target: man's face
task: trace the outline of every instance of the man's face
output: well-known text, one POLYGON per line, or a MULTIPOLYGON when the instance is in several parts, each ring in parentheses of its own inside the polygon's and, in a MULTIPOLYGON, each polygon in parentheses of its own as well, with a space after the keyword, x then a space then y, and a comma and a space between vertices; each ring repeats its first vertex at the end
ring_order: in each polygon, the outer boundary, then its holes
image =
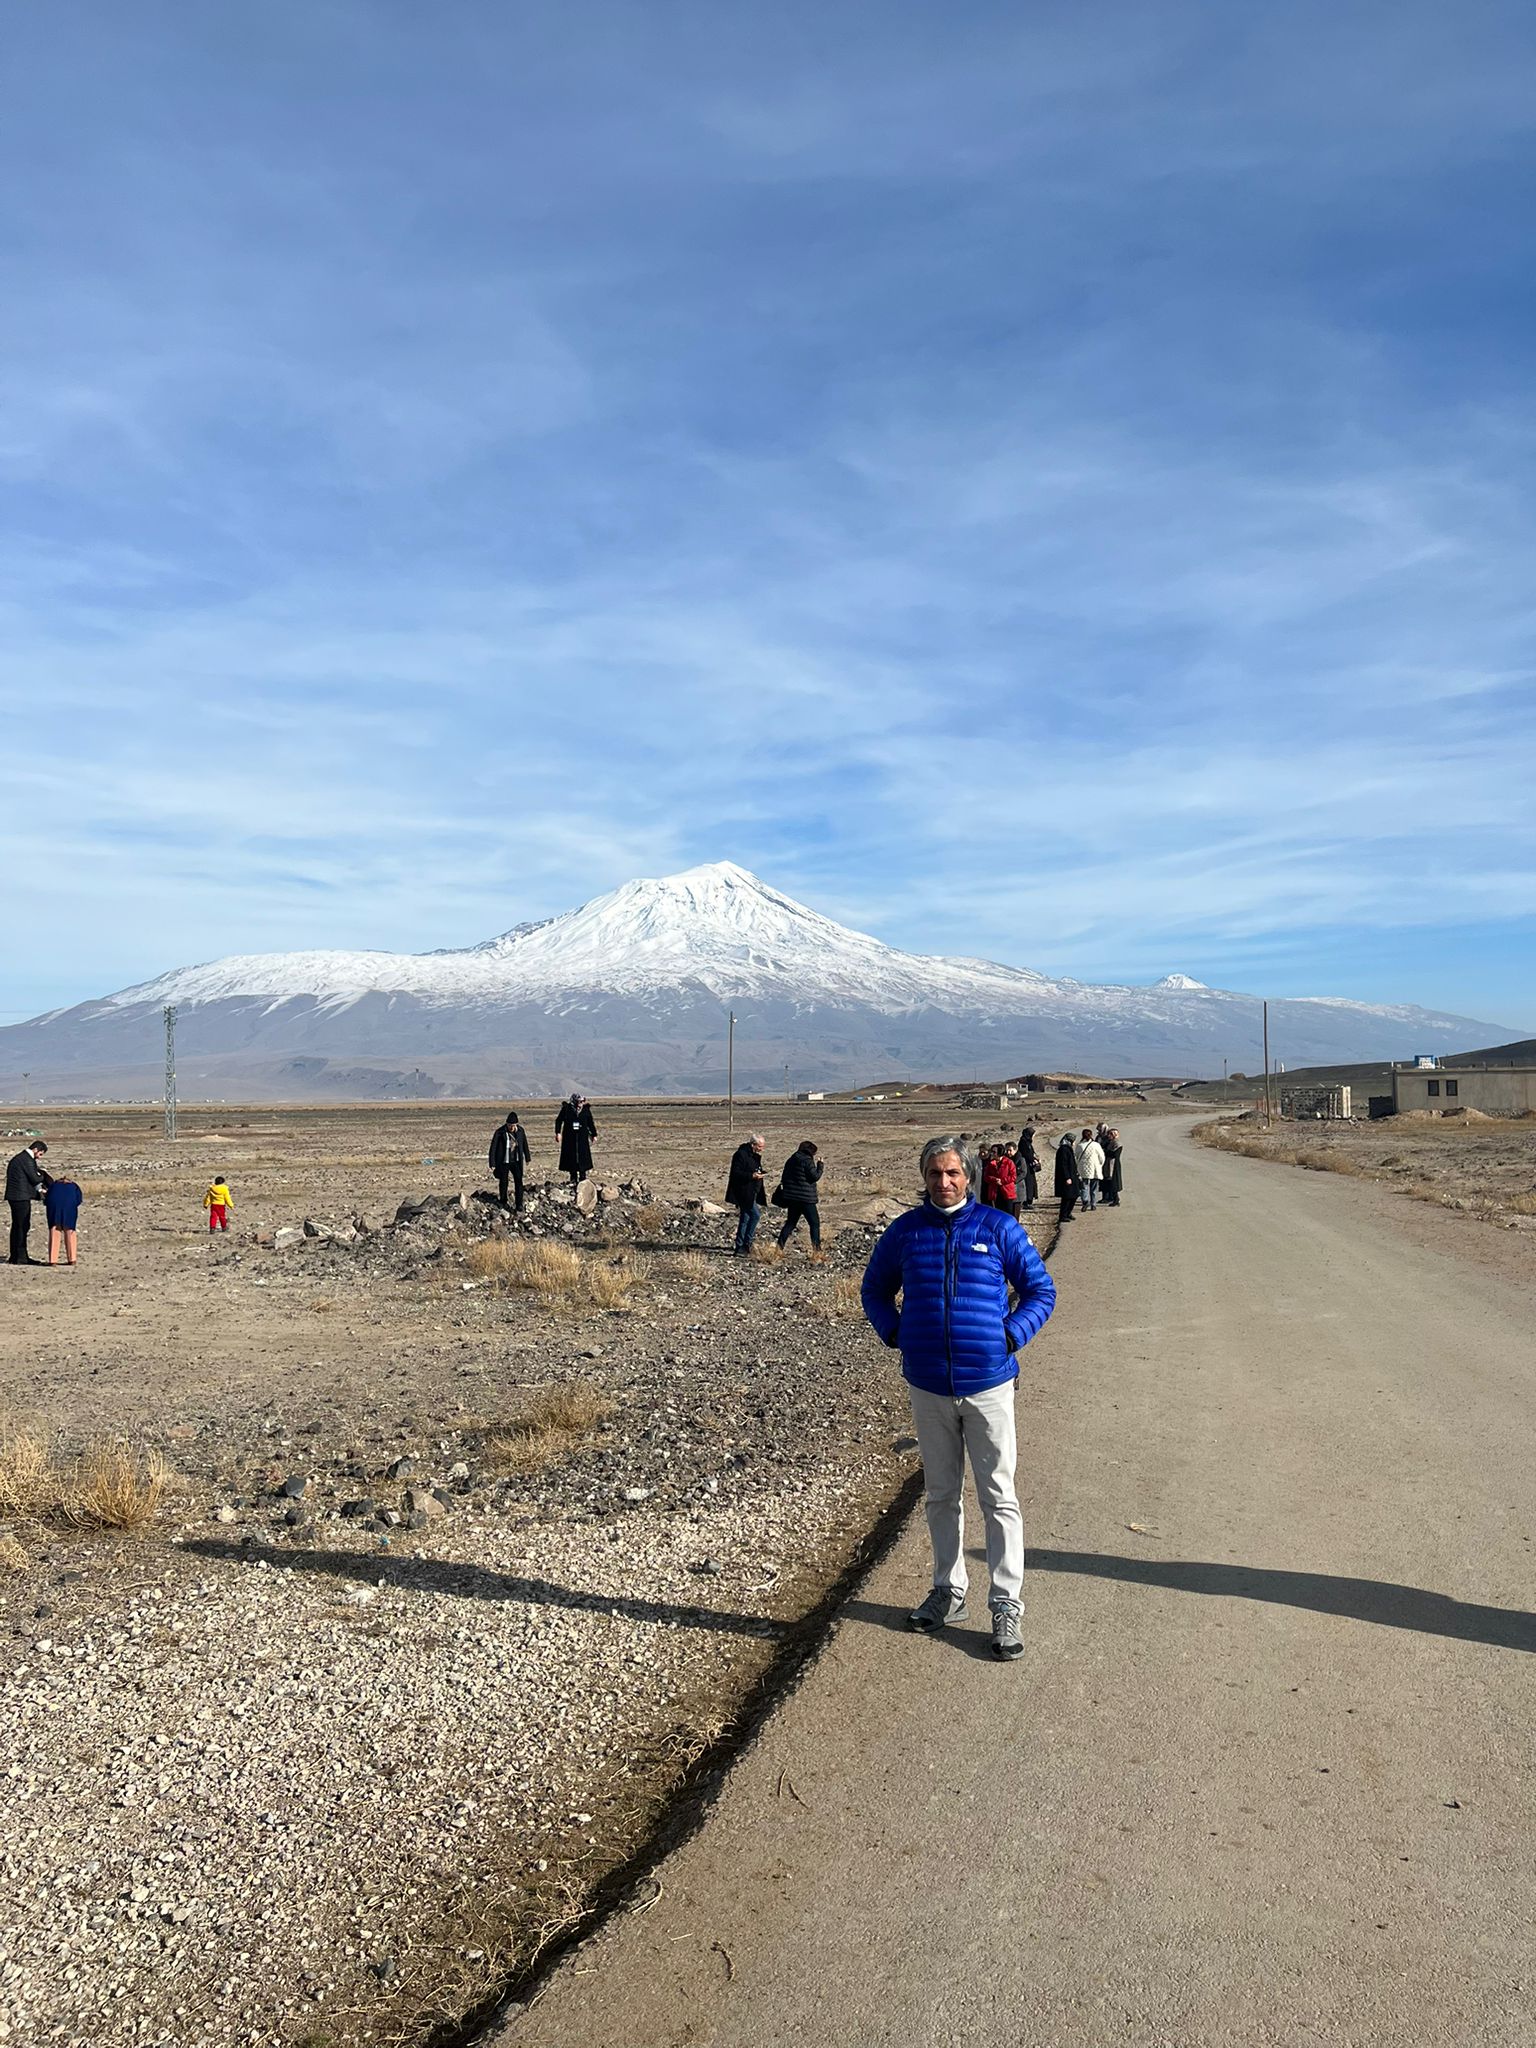
POLYGON ((928 1195, 939 1207, 950 1208, 964 1200, 968 1189, 968 1181, 964 1166, 958 1153, 950 1151, 934 1155, 928 1162, 925 1178, 928 1195))

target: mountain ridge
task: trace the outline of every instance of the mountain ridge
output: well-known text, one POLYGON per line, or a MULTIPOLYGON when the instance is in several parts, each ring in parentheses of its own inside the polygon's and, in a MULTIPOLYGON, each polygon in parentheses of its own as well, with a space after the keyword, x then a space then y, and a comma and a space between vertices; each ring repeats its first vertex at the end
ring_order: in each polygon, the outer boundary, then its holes
MULTIPOLYGON (((567 1084, 712 1092, 723 1086, 724 1008, 738 1012, 738 1073, 743 1086, 782 1084, 785 1064, 809 1086, 841 1085, 871 1071, 904 1068, 930 1078, 1075 1065, 1113 1072, 1201 1073, 1221 1063, 1252 1067, 1259 1040, 1260 999, 1172 972, 1151 985, 1082 983, 982 959, 910 953, 838 923, 726 860, 655 879, 637 879, 553 917, 526 921, 475 945, 414 954, 340 949, 237 955, 170 970, 120 991, 0 1030, 0 1086, 9 1071, 71 1075, 153 1071, 161 1006, 177 1004, 179 1043, 226 1092, 242 1072, 300 1063, 307 1088, 364 1060, 407 1062, 410 1074, 440 1074, 452 1092, 567 1084)), ((1274 1055, 1292 1065, 1448 1051, 1507 1034, 1507 1027, 1409 1005, 1362 1004, 1340 996, 1271 999, 1274 1055)))

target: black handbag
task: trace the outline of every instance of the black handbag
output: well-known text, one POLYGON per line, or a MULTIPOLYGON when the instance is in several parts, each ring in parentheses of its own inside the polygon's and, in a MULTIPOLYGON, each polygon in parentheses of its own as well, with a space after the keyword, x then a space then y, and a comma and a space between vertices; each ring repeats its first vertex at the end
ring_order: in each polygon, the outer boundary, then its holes
POLYGON ((771 1194, 770 1199, 771 1205, 777 1208, 787 1208, 788 1201, 781 1183, 776 1185, 771 1194))

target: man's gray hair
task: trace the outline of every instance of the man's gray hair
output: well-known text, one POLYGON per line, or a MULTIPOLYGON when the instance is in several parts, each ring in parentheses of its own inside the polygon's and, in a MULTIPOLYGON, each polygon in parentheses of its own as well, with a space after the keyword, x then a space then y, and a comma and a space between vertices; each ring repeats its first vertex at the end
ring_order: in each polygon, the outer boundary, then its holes
POLYGON ((921 1150, 921 1170, 925 1180, 929 1164, 934 1158, 947 1153, 955 1153, 959 1158, 964 1168, 969 1186, 974 1190, 980 1182, 980 1163, 976 1152, 969 1142, 957 1135, 942 1135, 929 1139, 921 1150))
POLYGON ((765 1139, 761 1133, 754 1132, 749 1134, 748 1142, 752 1145, 760 1149, 764 1148, 765 1144, 765 1139))

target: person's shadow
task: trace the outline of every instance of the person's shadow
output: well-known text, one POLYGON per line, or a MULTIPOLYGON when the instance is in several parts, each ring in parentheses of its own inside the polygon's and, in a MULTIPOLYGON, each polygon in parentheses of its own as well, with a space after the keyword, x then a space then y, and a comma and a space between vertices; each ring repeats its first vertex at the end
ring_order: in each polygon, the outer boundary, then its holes
MULTIPOLYGON (((1032 1549, 1026 1553, 1026 1573, 1047 1572, 1084 1575, 1190 1593, 1283 1604, 1356 1621, 1530 1653, 1536 1651, 1536 1613, 1464 1601, 1427 1589, 1374 1579, 1189 1560, 1160 1560, 1101 1553, 1032 1549)), ((906 1634, 908 1608, 855 1598, 843 1610, 845 1617, 906 1634)), ((991 1657, 987 1637, 973 1630, 939 1632, 951 1646, 973 1656, 991 1657)), ((971 1613, 985 1619, 985 1594, 975 1591, 973 1570, 971 1613)))

